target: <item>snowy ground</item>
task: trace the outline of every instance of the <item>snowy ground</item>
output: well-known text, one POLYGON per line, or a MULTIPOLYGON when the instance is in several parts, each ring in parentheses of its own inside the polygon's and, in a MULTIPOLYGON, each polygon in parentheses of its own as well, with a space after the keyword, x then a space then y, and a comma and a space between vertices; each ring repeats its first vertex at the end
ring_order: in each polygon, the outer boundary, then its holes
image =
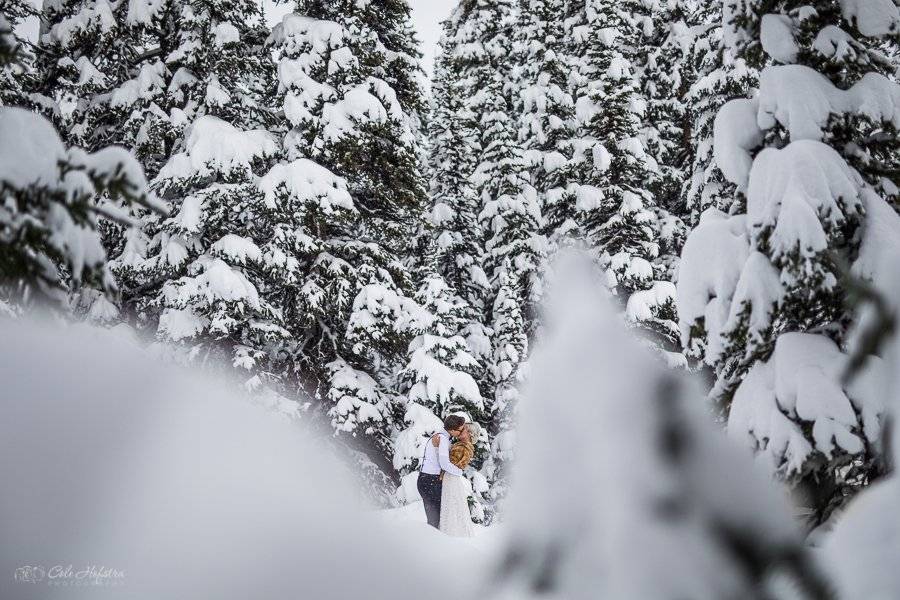
POLYGON ((421 501, 398 508, 378 511, 377 516, 393 529, 400 530, 404 537, 422 542, 422 546, 433 546, 437 556, 453 559, 457 553, 464 555, 463 560, 469 561, 476 557, 481 563, 485 559, 490 559, 496 556, 502 543, 505 528, 501 525, 485 526, 475 525, 475 537, 467 539, 450 537, 440 533, 427 525, 423 506, 421 501), (473 557, 473 551, 477 553, 473 557))
POLYGON ((429 579, 433 578, 447 597, 483 597, 492 595, 486 591, 492 588, 492 569, 497 563, 505 536, 506 527, 501 524, 488 527, 476 525, 474 538, 452 538, 427 525, 423 507, 420 501, 399 508, 377 511, 376 520, 382 523, 393 538, 403 544, 415 554, 419 569, 423 569, 429 579))

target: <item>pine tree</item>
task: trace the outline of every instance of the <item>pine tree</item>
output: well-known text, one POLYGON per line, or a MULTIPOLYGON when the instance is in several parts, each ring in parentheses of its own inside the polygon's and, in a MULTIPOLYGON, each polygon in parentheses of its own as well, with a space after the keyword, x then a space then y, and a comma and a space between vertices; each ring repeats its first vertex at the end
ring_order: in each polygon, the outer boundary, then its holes
POLYGON ((485 3, 481 0, 461 5, 458 17, 461 21, 456 39, 462 69, 471 93, 470 107, 478 121, 480 156, 473 177, 481 208, 479 218, 485 237, 485 269, 496 293, 502 271, 507 265, 516 271, 513 277, 521 283, 523 307, 530 327, 534 325, 534 308, 541 295, 540 271, 546 250, 539 232, 542 217, 536 193, 531 184, 522 148, 518 141, 518 121, 517 106, 518 74, 513 71, 508 59, 515 49, 513 31, 517 18, 512 1, 485 3))
MULTIPOLYGON (((536 192, 528 182, 520 147, 513 141, 510 120, 504 112, 497 110, 484 117, 490 125, 485 136, 487 145, 475 176, 480 188, 483 208, 480 217, 483 229, 487 232, 487 263, 495 290, 491 319, 493 334, 492 421, 489 431, 496 441, 491 472, 491 483, 497 483, 505 475, 501 466, 512 447, 506 433, 511 427, 511 415, 517 397, 513 375, 527 358, 527 346, 515 353, 509 344, 520 345, 520 336, 526 337, 537 328, 537 307, 543 292, 542 278, 547 251, 545 238, 540 234, 542 220, 536 192)), ((495 494, 501 495, 502 483, 495 494)))
MULTIPOLYGON (((118 288, 109 267, 108 254, 101 241, 101 224, 114 223, 123 230, 131 231, 135 223, 128 217, 128 210, 137 205, 151 211, 162 211, 161 207, 148 194, 143 170, 129 153, 121 148, 103 147, 90 154, 79 148, 68 148, 52 125, 43 118, 20 108, 3 108, 3 115, 3 175, 0 179, 4 206, 2 239, 4 247, 3 304, 18 304, 50 299, 58 308, 87 313, 90 318, 108 319, 119 312, 113 302, 118 288)), ((33 107, 33 98, 29 91, 35 84, 35 73, 32 67, 33 55, 27 48, 29 44, 15 35, 13 27, 23 18, 36 13, 27 3, 14 2, 5 6, 0 18, 0 82, 3 88, 2 103, 33 107)))
POLYGON ((648 153, 655 161, 655 168, 651 170, 648 185, 658 207, 677 217, 684 217, 685 211, 681 203, 681 190, 687 169, 693 161, 694 146, 690 120, 685 96, 697 77, 688 56, 693 34, 690 19, 694 14, 694 0, 677 0, 666 2, 655 2, 650 5, 644 22, 635 23, 629 28, 632 32, 625 43, 632 46, 631 57, 640 81, 640 95, 644 105, 641 121, 641 135, 648 153))
POLYGON ((629 58, 630 17, 616 4, 599 0, 590 6, 587 19, 585 84, 578 94, 579 113, 584 116, 579 135, 586 147, 585 158, 576 164, 581 224, 589 237, 589 244, 603 268, 609 272, 612 286, 625 305, 627 319, 653 334, 654 342, 669 352, 676 349, 677 331, 671 285, 664 280, 665 272, 653 265, 659 256, 659 224, 653 197, 646 187, 654 161, 647 154, 639 137, 639 120, 634 108, 638 93, 633 66, 629 58))
POLYGON ((174 137, 165 91, 171 81, 171 73, 162 60, 172 41, 170 5, 162 3, 110 3, 103 0, 57 0, 45 3, 42 15, 44 22, 35 75, 29 85, 35 102, 59 127, 64 139, 92 150, 114 143, 132 149, 148 169, 148 175, 153 176, 168 156, 174 137))
POLYGON ((516 282, 522 295, 523 311, 530 327, 534 327, 536 307, 542 293, 541 272, 546 253, 545 242, 539 232, 542 218, 536 192, 529 182, 521 148, 513 137, 513 122, 500 106, 483 117, 487 126, 485 134, 486 146, 474 178, 480 190, 482 210, 479 216, 487 236, 486 249, 486 264, 496 289, 507 270, 512 270, 511 276, 516 282))
MULTIPOLYGON (((284 290, 285 323, 293 338, 284 347, 283 357, 304 386, 322 400, 322 407, 340 438, 366 453, 367 471, 375 478, 397 479, 394 469, 395 438, 404 428, 405 389, 398 388, 398 375, 406 363, 411 341, 427 332, 432 315, 415 301, 414 277, 404 259, 412 252, 417 226, 425 207, 421 128, 425 106, 418 76, 418 60, 406 2, 374 3, 299 1, 296 14, 286 16, 270 38, 278 61, 279 95, 283 104, 286 134, 282 146, 287 161, 273 168, 290 170, 302 162, 340 181, 348 196, 340 205, 310 205, 308 218, 301 219, 296 230, 285 227, 282 249, 295 272, 296 284, 284 290)), ((299 179, 285 193, 300 194, 306 181, 299 179)), ((313 178, 307 181, 315 187, 330 187, 313 178)), ((397 464, 397 472, 406 473, 407 464, 397 464)))
POLYGON ((561 19, 564 35, 562 42, 565 55, 573 60, 572 68, 567 79, 567 88, 570 94, 574 97, 585 81, 582 72, 587 65, 584 60, 588 39, 588 29, 587 22, 588 18, 587 3, 581 0, 564 0, 561 11, 555 18, 561 19))
POLYGON ((722 3, 698 3, 693 14, 689 20, 697 30, 691 49, 690 59, 697 74, 697 78, 686 95, 689 113, 692 120, 694 159, 682 189, 682 202, 688 214, 685 219, 693 226, 697 225, 701 213, 711 206, 727 213, 741 210, 741 204, 734 205, 737 193, 734 185, 727 181, 716 164, 713 149, 714 122, 717 112, 729 100, 746 96, 758 84, 758 74, 741 58, 735 56, 732 48, 725 47, 722 23, 722 3))
MULTIPOLYGON (((48 300, 63 311, 74 311, 87 304, 94 311, 110 311, 116 308, 102 295, 114 293, 116 288, 97 229, 99 216, 128 220, 110 203, 102 200, 107 197, 160 210, 148 196, 143 172, 131 155, 121 148, 109 148, 90 154, 78 148, 66 148, 51 124, 41 116, 20 107, 0 107, 0 221, 0 309, 9 312, 20 306, 48 300)), ((9 69, 9 37, 0 37, 0 70, 9 69)))
POLYGON ((487 303, 491 287, 484 270, 483 234, 478 218, 480 203, 471 179, 476 167, 480 146, 475 115, 466 103, 466 87, 461 66, 453 54, 454 20, 445 21, 441 51, 436 61, 434 81, 432 87, 434 110, 430 120, 431 164, 432 179, 430 193, 433 203, 429 217, 436 246, 438 271, 444 279, 468 305, 470 326, 476 329, 484 320, 489 308, 487 303))
MULTIPOLYGON (((479 121, 494 105, 493 97, 498 90, 503 99, 505 110, 513 112, 519 105, 523 72, 515 59, 522 56, 523 49, 517 42, 520 33, 517 29, 521 23, 517 0, 463 0, 451 16, 454 26, 455 34, 452 38, 454 56, 460 66, 461 74, 467 82, 470 106, 479 121), (487 90, 492 83, 497 89, 487 90)), ((485 128, 482 123, 482 136, 485 128)))
POLYGON ((266 358, 269 346, 286 337, 280 308, 268 294, 270 286, 287 285, 288 274, 274 264, 278 257, 263 251, 269 231, 261 218, 262 192, 256 181, 269 161, 280 152, 274 136, 262 128, 267 123, 264 96, 273 76, 263 46, 265 37, 260 10, 254 2, 227 2, 197 2, 176 7, 176 34, 172 50, 163 59, 173 78, 166 91, 174 105, 170 112, 184 129, 175 151, 152 182, 157 193, 169 203, 171 216, 165 219, 146 219, 142 237, 126 239, 118 266, 120 275, 129 287, 129 306, 141 324, 154 328, 160 338, 184 349, 187 358, 223 360, 247 371, 245 382, 253 390, 268 380, 278 380, 266 358))
MULTIPOLYGON (((526 184, 520 149, 515 143, 516 114, 515 109, 517 96, 510 54, 514 51, 512 33, 517 23, 513 1, 489 2, 482 0, 462 1, 445 23, 434 88, 436 109, 432 122, 434 189, 433 222, 444 264, 455 260, 456 268, 443 268, 446 279, 474 310, 466 335, 471 351, 482 360, 489 361, 492 353, 489 340, 492 305, 496 291, 494 270, 499 263, 489 256, 485 246, 492 244, 493 232, 482 211, 487 201, 494 197, 496 191, 485 188, 492 184, 483 172, 499 167, 486 162, 485 153, 497 132, 495 121, 503 120, 505 141, 490 151, 512 152, 516 170, 513 187, 526 184)), ((488 369, 484 380, 479 382, 484 393, 491 397, 493 386, 488 369)))
POLYGON ((496 503, 506 495, 508 466, 514 457, 515 446, 514 435, 521 379, 524 374, 528 351, 527 325, 521 307, 522 290, 521 283, 515 279, 513 269, 505 264, 500 276, 499 289, 494 302, 492 327, 494 332, 493 345, 493 381, 495 385, 494 400, 491 406, 491 432, 493 439, 491 454, 484 470, 491 487, 490 494, 491 500, 496 503))
POLYGON ((575 120, 574 101, 568 91, 568 73, 575 63, 566 55, 565 32, 563 19, 564 3, 560 0, 532 0, 523 4, 520 17, 520 34, 526 68, 523 78, 526 82, 522 94, 523 111, 519 138, 525 151, 526 162, 532 175, 532 180, 545 216, 544 233, 551 238, 581 237, 574 215, 576 200, 571 188, 574 128, 575 120))
MULTIPOLYGON (((854 315, 847 305, 846 268, 866 279, 878 275, 885 245, 879 228, 891 214, 897 188, 889 150, 896 142, 895 113, 880 103, 900 94, 900 87, 889 79, 881 50, 900 27, 900 10, 874 11, 872 4, 817 4, 814 12, 791 2, 777 2, 761 15, 759 8, 737 1, 726 4, 726 38, 739 57, 760 70, 760 89, 756 98, 732 100, 723 106, 716 119, 715 156, 722 173, 746 196, 746 213, 728 217, 715 209, 707 209, 685 247, 678 293, 683 341, 715 369, 718 377, 712 395, 728 413, 730 432, 762 454, 775 474, 803 490, 813 525, 823 522, 856 491, 884 470, 877 448, 881 410, 866 391, 842 378, 854 315), (807 102, 813 96, 825 100, 814 108, 807 102), (715 268, 708 261, 712 255, 719 256, 715 268)), ((876 377, 881 366, 874 356, 867 362, 867 377, 876 377)))
POLYGON ((298 4, 298 14, 339 25, 341 39, 347 50, 334 58, 335 73, 316 73, 313 80, 326 85, 308 92, 319 99, 303 99, 307 104, 294 117, 304 123, 304 134, 294 138, 299 151, 307 145, 312 147, 312 157, 337 175, 347 179, 355 199, 369 216, 370 233, 391 252, 401 256, 409 245, 409 238, 424 205, 426 192, 422 175, 420 140, 421 114, 425 109, 424 94, 417 84, 418 56, 409 19, 409 8, 406 2, 360 3, 349 0, 331 2, 304 0, 298 4), (322 102, 322 115, 311 112, 308 102, 322 102), (364 114, 370 109, 376 109, 371 116, 364 114), (381 103, 380 111, 371 100, 381 103), (312 113, 308 118, 303 109, 312 113))
MULTIPOLYGON (((30 103, 54 123, 65 143, 82 146, 89 151, 97 151, 111 144, 121 145, 135 153, 149 178, 153 178, 171 153, 176 131, 165 92, 172 76, 163 61, 165 48, 171 43, 170 3, 111 3, 104 0, 54 0, 45 2, 41 15, 41 33, 33 68, 23 84, 30 103)), ((120 276, 120 261, 123 253, 129 252, 129 241, 140 237, 139 232, 108 219, 101 219, 98 224, 106 254, 111 258, 110 266, 127 294, 131 282, 120 276)), ((130 211, 133 221, 156 217, 134 205, 121 205, 117 208, 130 211)))
MULTIPOLYGON (((509 415, 513 401, 509 381, 495 379, 501 370, 496 360, 510 361, 500 350, 496 335, 487 343, 491 326, 506 320, 497 310, 517 312, 521 335, 526 336, 538 327, 536 308, 542 294, 542 279, 547 250, 542 228, 540 200, 533 186, 518 135, 523 107, 521 90, 527 77, 517 66, 528 51, 519 38, 522 15, 512 0, 467 0, 459 5, 446 24, 443 52, 448 70, 457 83, 462 105, 455 113, 457 119, 463 119, 467 130, 471 122, 475 163, 469 181, 475 187, 471 213, 468 200, 454 216, 465 219, 458 230, 481 233, 481 240, 464 251, 467 263, 481 253, 488 294, 478 290, 480 296, 472 305, 481 311, 481 322, 470 322, 467 340, 474 355, 485 360, 488 367, 479 384, 486 401, 486 430, 494 443, 482 469, 492 487, 488 494, 492 501, 502 495, 504 473, 501 464, 512 450, 512 436, 504 433, 502 445, 498 445, 496 436, 510 427, 509 415), (499 293, 504 293, 504 302, 497 304, 499 293), (477 224, 469 221, 473 213, 477 216, 477 224)), ((503 367, 510 372, 518 370, 518 364, 527 358, 524 350, 514 358, 519 362, 503 367)), ((551 118, 536 114, 535 126, 546 127, 551 118)), ((545 36, 542 24, 541 32, 534 31, 535 39, 545 36)))
MULTIPOLYGON (((691 122, 685 101, 685 94, 696 76, 687 57, 694 31, 688 17, 693 14, 694 0, 659 2, 652 0, 630 0, 619 5, 621 13, 615 34, 618 50, 628 62, 636 84, 633 99, 634 110, 639 116, 638 134, 646 156, 646 180, 643 185, 653 198, 652 204, 646 208, 655 215, 653 226, 658 247, 653 263, 658 279, 671 282, 676 277, 678 257, 687 230, 682 220, 686 215, 680 194, 688 165, 693 161, 693 145, 691 141, 691 122)), ((587 2, 588 20, 610 9, 601 2, 587 2)))
POLYGON ((692 20, 700 3, 695 0, 679 0, 654 3, 651 11, 652 33, 642 44, 653 48, 639 68, 644 106, 641 131, 648 153, 653 156, 656 164, 647 186, 654 198, 659 255, 655 262, 655 267, 664 281, 675 281, 679 256, 687 233, 685 222, 689 215, 681 193, 696 155, 692 116, 686 95, 699 76, 690 57, 690 50, 696 34, 696 22, 692 20))
POLYGON ((33 75, 32 65, 34 57, 27 41, 16 34, 15 29, 25 18, 33 16, 37 13, 32 4, 25 0, 7 0, 0 13, 0 106, 29 106, 31 102, 26 90, 33 75))

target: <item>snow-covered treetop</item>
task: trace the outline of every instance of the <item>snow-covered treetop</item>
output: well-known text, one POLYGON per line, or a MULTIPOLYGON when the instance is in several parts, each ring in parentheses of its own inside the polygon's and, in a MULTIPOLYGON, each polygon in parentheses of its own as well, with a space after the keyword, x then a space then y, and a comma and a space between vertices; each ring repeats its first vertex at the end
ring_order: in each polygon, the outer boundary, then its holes
POLYGON ((388 76, 391 70, 370 68, 374 62, 390 60, 402 54, 388 48, 376 32, 361 28, 355 19, 364 18, 350 12, 333 14, 333 19, 314 18, 315 10, 310 14, 287 14, 273 29, 269 42, 280 56, 278 70, 280 87, 285 93, 284 112, 293 125, 313 129, 315 148, 355 133, 360 124, 393 122, 403 126, 403 143, 413 143, 419 118, 410 111, 418 107, 406 105, 395 84, 388 76))

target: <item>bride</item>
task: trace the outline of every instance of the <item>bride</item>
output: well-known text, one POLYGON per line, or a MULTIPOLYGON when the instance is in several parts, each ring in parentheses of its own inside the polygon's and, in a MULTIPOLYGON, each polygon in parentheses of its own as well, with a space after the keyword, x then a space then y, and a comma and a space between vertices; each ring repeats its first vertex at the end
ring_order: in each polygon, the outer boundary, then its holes
MULTIPOLYGON (((439 528, 445 534, 456 537, 473 537, 473 526, 469 510, 468 499, 470 492, 470 485, 465 477, 442 472, 441 476, 442 482, 439 528)), ((451 462, 462 470, 466 468, 474 456, 473 429, 476 425, 468 422, 462 429, 456 442, 452 445, 449 453, 451 462)))

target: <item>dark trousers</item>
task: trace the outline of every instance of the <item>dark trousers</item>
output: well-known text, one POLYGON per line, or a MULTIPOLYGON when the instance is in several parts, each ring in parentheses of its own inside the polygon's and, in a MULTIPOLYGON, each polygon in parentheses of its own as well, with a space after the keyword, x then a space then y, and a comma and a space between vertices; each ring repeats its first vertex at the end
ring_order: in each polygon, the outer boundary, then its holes
POLYGON ((442 487, 442 483, 438 475, 433 475, 420 472, 417 482, 417 488, 420 495, 422 497, 428 524, 439 529, 442 487))

